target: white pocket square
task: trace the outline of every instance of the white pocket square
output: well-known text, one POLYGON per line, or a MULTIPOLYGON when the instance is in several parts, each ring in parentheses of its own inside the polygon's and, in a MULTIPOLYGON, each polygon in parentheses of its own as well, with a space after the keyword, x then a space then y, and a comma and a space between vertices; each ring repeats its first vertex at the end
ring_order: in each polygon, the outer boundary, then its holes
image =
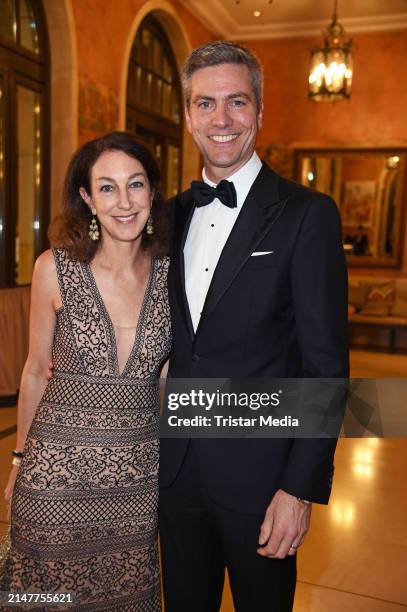
POLYGON ((267 251, 263 252, 259 251, 261 252, 254 252, 250 255, 253 256, 261 256, 271 254, 275 252, 273 251, 267 251))

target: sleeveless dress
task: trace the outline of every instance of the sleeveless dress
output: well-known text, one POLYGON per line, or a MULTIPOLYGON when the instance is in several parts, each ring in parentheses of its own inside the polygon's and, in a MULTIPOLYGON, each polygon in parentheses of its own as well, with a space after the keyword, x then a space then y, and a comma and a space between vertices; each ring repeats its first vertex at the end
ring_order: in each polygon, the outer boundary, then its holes
POLYGON ((12 501, 11 549, 8 561, 8 586, 11 591, 58 592, 73 593, 75 603, 65 608, 30 604, 29 609, 123 612, 161 612, 160 578, 157 545, 158 467, 159 457, 159 395, 157 375, 170 350, 171 336, 167 288, 168 258, 152 260, 151 271, 139 318, 133 347, 123 371, 119 372, 114 328, 97 288, 90 266, 71 260, 63 250, 55 249, 54 254, 63 306, 58 311, 52 351, 54 374, 45 391, 37 410, 28 435, 12 501))

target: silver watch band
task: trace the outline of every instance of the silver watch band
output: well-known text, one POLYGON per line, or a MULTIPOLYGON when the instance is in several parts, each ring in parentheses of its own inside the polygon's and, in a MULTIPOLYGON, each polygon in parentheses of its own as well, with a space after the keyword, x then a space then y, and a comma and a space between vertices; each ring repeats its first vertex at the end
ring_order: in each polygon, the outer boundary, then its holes
POLYGON ((306 500, 299 497, 295 498, 300 502, 307 505, 311 505, 313 503, 310 501, 306 500))

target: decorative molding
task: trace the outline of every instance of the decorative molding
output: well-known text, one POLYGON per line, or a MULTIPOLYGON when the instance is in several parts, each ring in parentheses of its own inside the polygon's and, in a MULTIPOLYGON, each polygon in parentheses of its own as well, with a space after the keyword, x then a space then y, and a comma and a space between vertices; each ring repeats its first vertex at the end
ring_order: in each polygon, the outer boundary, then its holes
MULTIPOLYGON (((181 0, 184 5, 213 33, 223 38, 233 40, 254 40, 277 39, 311 36, 319 35, 327 27, 329 20, 293 22, 287 22, 259 25, 240 26, 227 12, 218 0, 204 3, 200 0, 181 0)), ((407 12, 399 14, 387 14, 369 17, 347 18, 341 18, 340 22, 345 28, 348 33, 364 33, 386 31, 394 31, 407 29, 407 12)))
MULTIPOLYGON (((330 20, 319 21, 295 22, 291 23, 271 24, 264 26, 247 26, 238 28, 237 32, 232 33, 227 37, 233 40, 248 40, 271 39, 278 39, 321 35, 322 31, 326 29, 330 20)), ((344 18, 340 19, 340 23, 345 27, 347 33, 367 33, 385 31, 393 31, 407 29, 407 13, 403 14, 377 16, 376 17, 344 18)))
POLYGON ((75 22, 71 0, 43 0, 43 6, 48 28, 51 63, 51 149, 52 153, 50 179, 51 183, 51 218, 60 211, 64 179, 69 161, 78 144, 79 80, 75 22))
POLYGON ((231 38, 231 36, 239 30, 239 25, 227 11, 218 0, 210 2, 202 2, 202 0, 181 0, 182 4, 213 33, 222 38, 231 38))

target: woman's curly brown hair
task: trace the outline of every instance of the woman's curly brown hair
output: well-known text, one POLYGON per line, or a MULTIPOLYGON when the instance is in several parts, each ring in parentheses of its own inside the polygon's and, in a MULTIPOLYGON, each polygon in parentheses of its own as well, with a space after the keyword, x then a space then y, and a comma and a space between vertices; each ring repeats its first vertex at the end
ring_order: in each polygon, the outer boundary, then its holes
POLYGON ((154 231, 152 235, 148 235, 144 229, 141 245, 144 250, 150 250, 153 255, 160 257, 168 254, 169 242, 169 209, 168 205, 158 189, 160 178, 160 171, 156 162, 150 151, 131 134, 124 132, 115 131, 86 143, 73 156, 68 167, 64 185, 62 212, 55 218, 50 226, 48 234, 52 246, 65 249, 72 259, 90 263, 99 247, 100 241, 92 241, 88 235, 92 213, 80 195, 79 188, 83 187, 91 196, 91 169, 103 152, 116 150, 121 151, 140 162, 146 172, 150 186, 154 193, 152 205, 152 214, 154 231))

